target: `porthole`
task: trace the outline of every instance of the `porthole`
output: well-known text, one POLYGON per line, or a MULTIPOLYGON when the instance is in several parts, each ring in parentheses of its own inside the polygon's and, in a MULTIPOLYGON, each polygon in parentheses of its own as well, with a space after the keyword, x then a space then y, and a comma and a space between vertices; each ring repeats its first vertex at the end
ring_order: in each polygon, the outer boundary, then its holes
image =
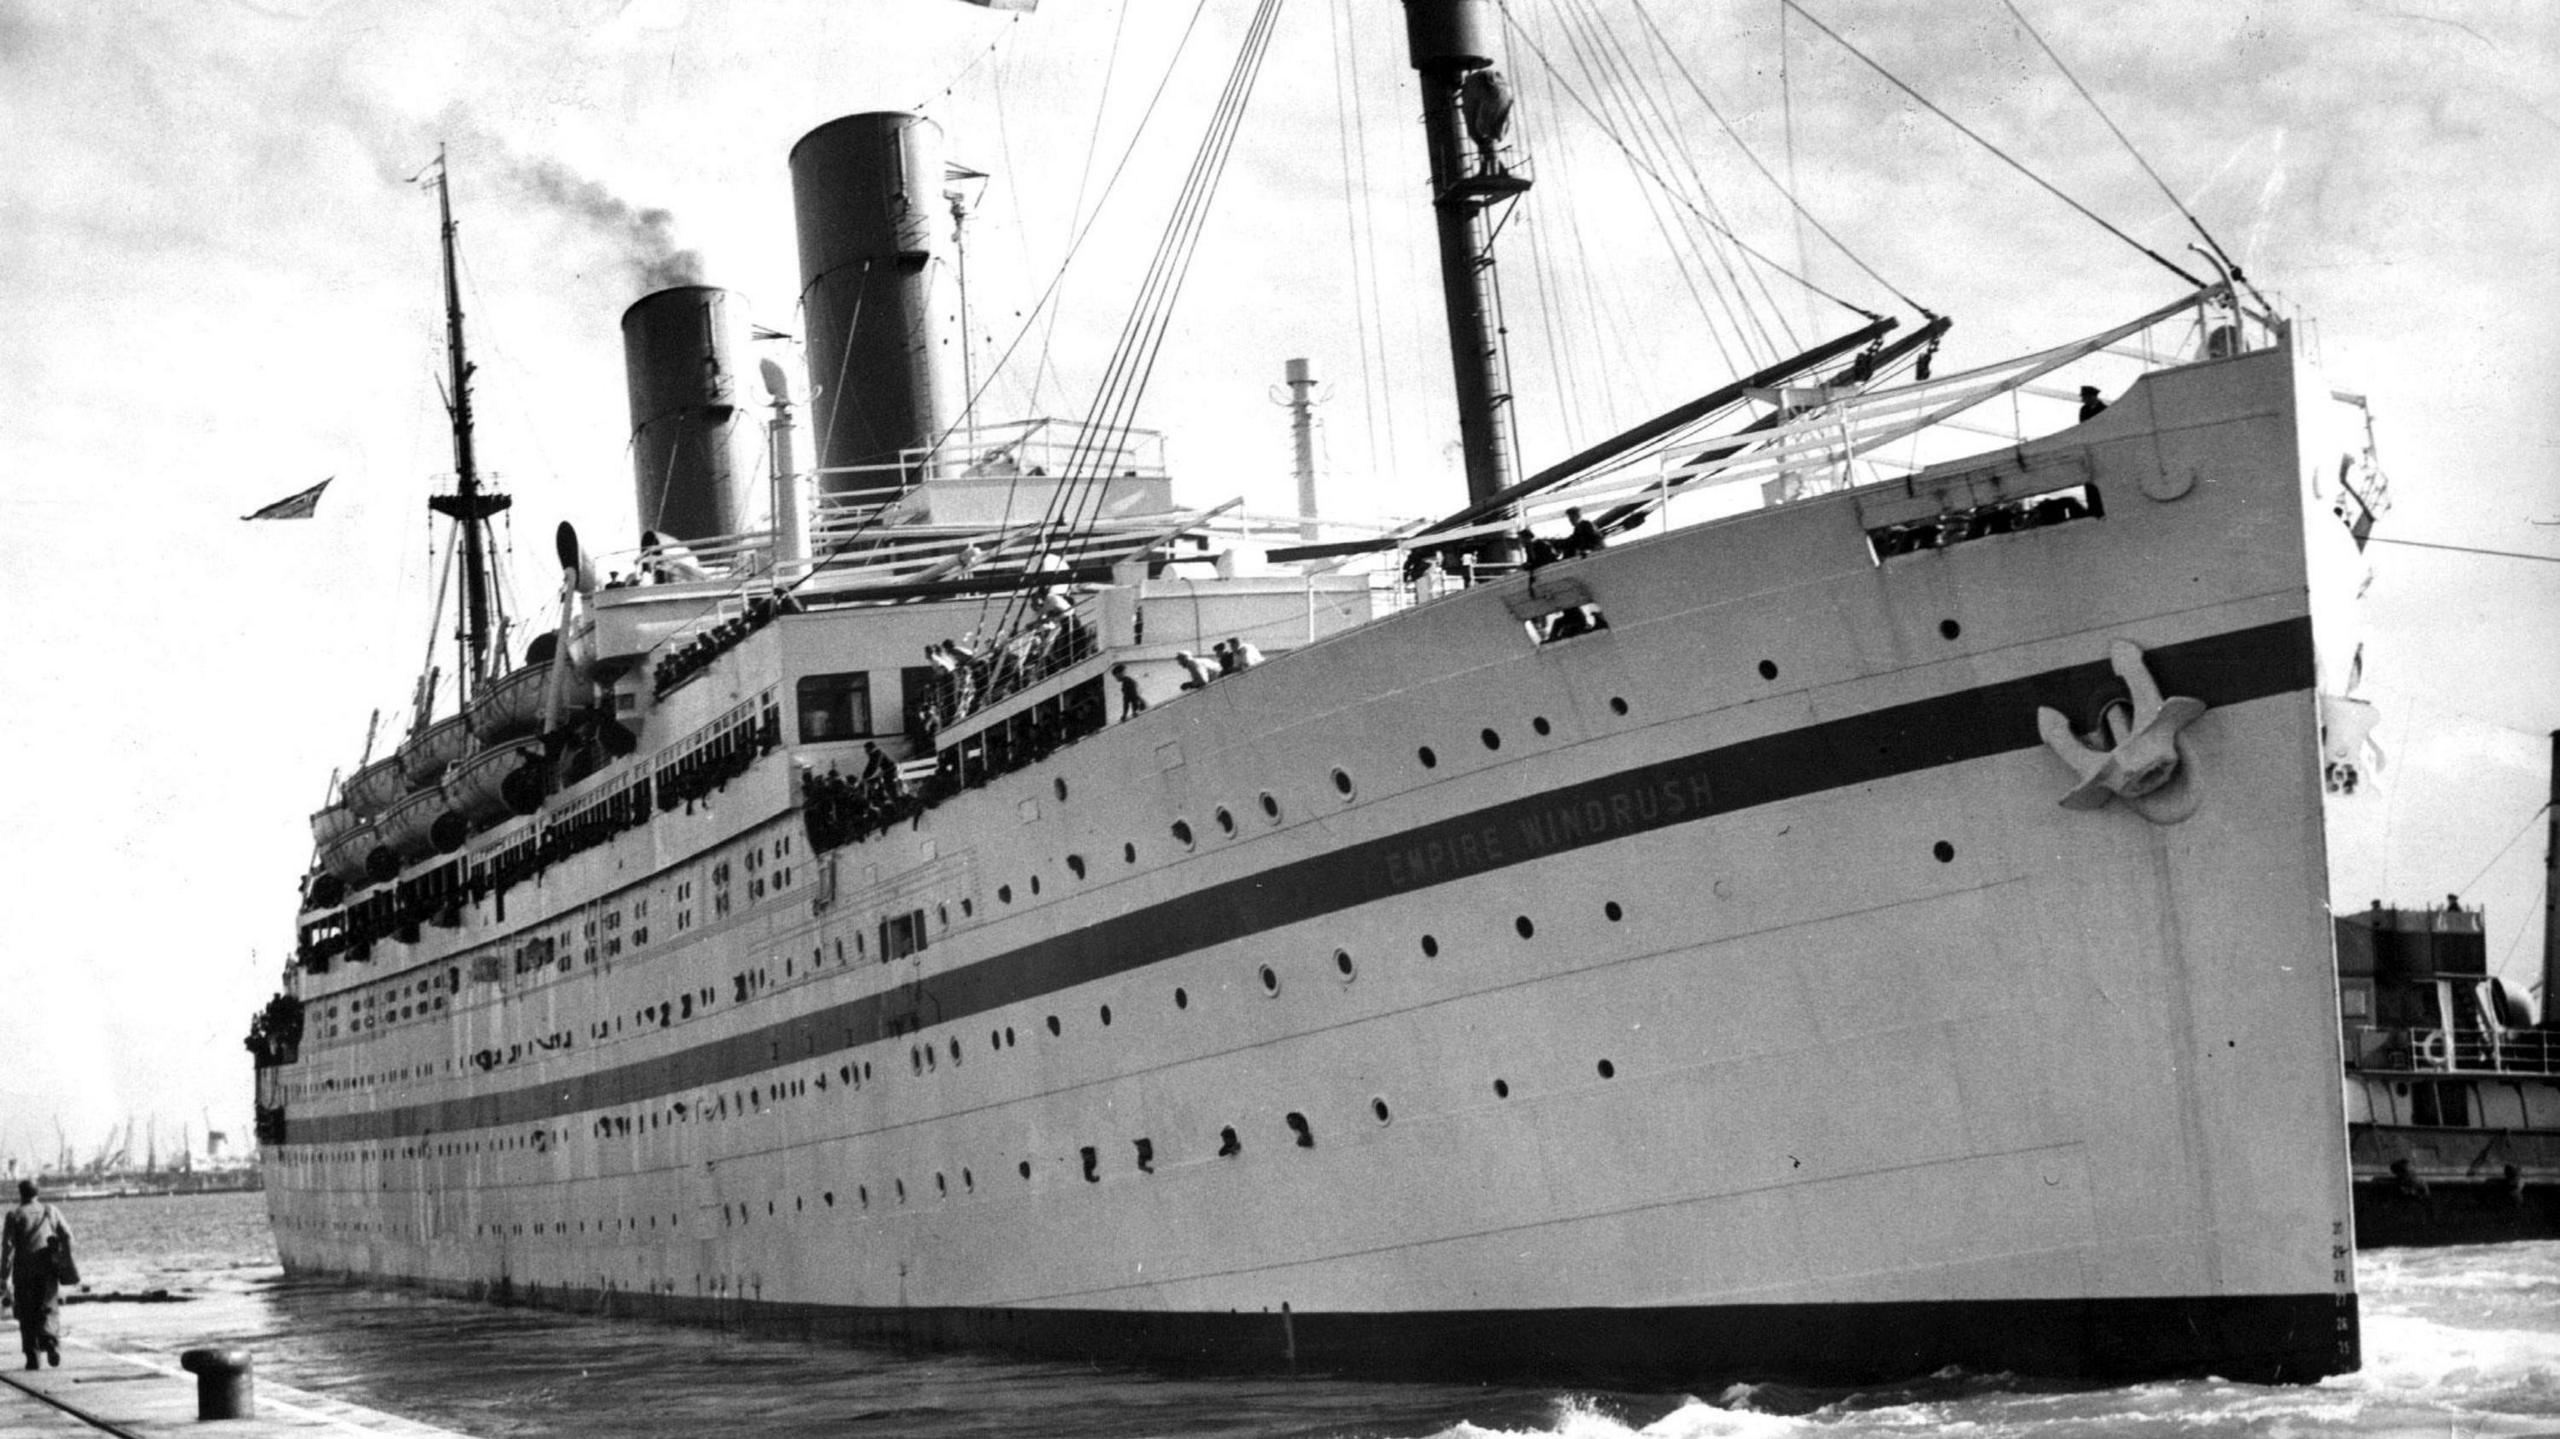
POLYGON ((1436 768, 1437 758, 1435 751, 1428 745, 1418 748, 1417 757, 1421 765, 1427 769, 1436 768))
POLYGON ((1353 798, 1355 790, 1352 778, 1344 769, 1336 768, 1330 773, 1333 785, 1339 794, 1346 799, 1353 798))
POLYGON ((1259 795, 1258 802, 1267 819, 1273 823, 1278 823, 1282 816, 1281 807, 1275 796, 1266 791, 1259 795))
POLYGON ((1775 680, 1779 673, 1777 665, 1772 660, 1764 659, 1758 663, 1757 671, 1764 680, 1775 680))
POLYGON ((1373 1097, 1371 1105, 1372 1112, 1377 1122, 1383 1125, 1389 1123, 1391 1118, 1390 1108, 1382 1097, 1373 1097))
POLYGON ((1623 919, 1624 912, 1620 904, 1615 901, 1609 901, 1604 906, 1604 915, 1610 922, 1617 922, 1623 919))
POLYGON ((1950 863, 1955 856, 1955 850, 1953 845, 1947 841, 1941 840, 1934 845, 1932 852, 1935 858, 1942 863, 1950 863))
POLYGON ((1012 902, 1012 891, 1009 885, 1000 885, 997 894, 1000 902, 1008 904, 1012 902))
POLYGON ((1053 777, 1053 791, 1057 799, 1061 802, 1067 801, 1069 790, 1068 783, 1063 776, 1053 777))
POLYGON ((1523 915, 1515 918, 1515 929, 1521 939, 1528 939, 1533 937, 1535 933, 1535 925, 1529 917, 1523 915))
POLYGON ((1492 728, 1488 727, 1481 731, 1480 739, 1485 748, 1489 751, 1497 751, 1501 748, 1502 740, 1498 732, 1492 728))
POLYGON ((1941 621, 1938 627, 1939 631, 1943 638, 1952 641, 1960 637, 1962 630, 1960 623, 1954 619, 1950 618, 1941 621))
POLYGON ((1032 1167, 1028 1160, 1020 1161, 1017 1167, 1019 1176, 1026 1181, 1030 1180, 1032 1167))
POLYGON ((947 1196, 947 1181, 944 1175, 937 1172, 935 1177, 938 1195, 947 1196))
POLYGON ((1612 697, 1609 702, 1609 706, 1613 714, 1624 718, 1629 712, 1629 704, 1623 697, 1612 697))
POLYGON ((1532 726, 1533 730, 1539 737, 1545 737, 1551 735, 1552 729, 1550 721, 1544 716, 1533 717, 1532 726))
POLYGON ((973 899, 965 897, 961 902, 962 912, 965 918, 974 914, 974 904, 973 899))
POLYGON ((1188 1009, 1188 999, 1187 990, 1178 986, 1174 993, 1174 999, 1177 1009, 1188 1009))
POLYGON ((1435 957, 1439 952, 1439 944, 1435 937, 1429 934, 1421 936, 1420 945, 1423 954, 1427 957, 1435 957))
POLYGON ((1231 836, 1235 833, 1235 821, 1230 811, 1221 805, 1214 813, 1214 820, 1223 834, 1231 836))
POLYGON ((1038 895, 1042 889, 1042 882, 1038 875, 1034 875, 1030 881, 1030 890, 1033 895, 1038 895))
POLYGON ((1193 847, 1195 840, 1193 832, 1187 821, 1177 820, 1171 825, 1171 833, 1174 839, 1186 849, 1193 847))
POLYGON ((1047 1016, 1046 1023, 1048 1030, 1053 1036, 1059 1036, 1062 1032, 1061 1022, 1056 1015, 1047 1016))
POLYGON ((1353 959, 1347 950, 1337 949, 1334 956, 1335 966, 1341 978, 1347 983, 1355 977, 1356 969, 1353 959))
POLYGON ((1605 1080, 1614 1077, 1616 1070, 1614 1064, 1611 1060, 1604 1058, 1599 1060, 1596 1067, 1599 1077, 1605 1080))
POLYGON ((1080 855, 1070 854, 1066 860, 1067 866, 1072 874, 1079 879, 1083 879, 1086 875, 1086 867, 1085 862, 1080 855))
POLYGON ((1275 970, 1270 965, 1262 965, 1259 970, 1260 982, 1267 995, 1275 995, 1279 992, 1280 980, 1275 970))
POLYGON ((1137 861, 1137 854, 1134 843, 1124 843, 1124 862, 1133 866, 1137 861))
POLYGON ((1099 1015, 1100 1023, 1107 1028, 1112 1022, 1112 1011, 1110 1006, 1106 1004, 1099 1007, 1099 1015))
POLYGON ((1508 1099, 1510 1092, 1510 1087, 1506 1080, 1498 1078, 1493 1081, 1493 1091, 1498 1099, 1508 1099))

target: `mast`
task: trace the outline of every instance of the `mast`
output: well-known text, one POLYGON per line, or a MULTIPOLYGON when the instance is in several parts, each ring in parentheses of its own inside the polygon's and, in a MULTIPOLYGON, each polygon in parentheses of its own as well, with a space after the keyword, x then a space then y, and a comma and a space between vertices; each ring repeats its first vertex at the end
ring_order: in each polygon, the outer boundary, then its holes
POLYGON ((1419 73, 1463 456, 1470 503, 1483 502, 1508 486, 1508 404, 1492 294, 1494 255, 1486 209, 1528 189, 1529 181, 1504 169, 1495 153, 1511 107, 1509 86, 1494 68, 1488 43, 1487 0, 1405 0, 1411 64, 1419 73))
POLYGON ((2544 904, 2543 973, 2538 1015, 2545 1028, 2560 1028, 2560 1009, 2555 1009, 2555 1002, 2560 1002, 2560 729, 2551 733, 2550 793, 2547 804, 2546 877, 2544 904))
POLYGON ((491 617, 495 605, 488 563, 486 521, 512 504, 508 496, 481 490, 474 454, 469 382, 473 368, 467 360, 457 274, 456 224, 451 211, 444 149, 440 146, 436 171, 441 230, 443 284, 447 311, 449 373, 447 399, 456 471, 456 493, 429 498, 430 510, 451 517, 460 529, 463 546, 464 589, 458 608, 457 640, 461 661, 457 669, 458 707, 465 706, 490 677, 491 617))

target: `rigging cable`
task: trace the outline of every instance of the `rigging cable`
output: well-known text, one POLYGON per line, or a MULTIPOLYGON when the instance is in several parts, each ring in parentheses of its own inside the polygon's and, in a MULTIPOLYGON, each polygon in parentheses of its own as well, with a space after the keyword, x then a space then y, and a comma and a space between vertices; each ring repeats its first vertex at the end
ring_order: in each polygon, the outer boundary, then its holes
MULTIPOLYGON (((1641 154, 1621 136, 1619 127, 1595 112, 1594 118, 1618 145, 1628 161, 1653 180, 1658 190, 1637 188, 1682 280, 1728 370, 1757 369, 1756 363, 1737 363, 1698 287, 1699 278, 1692 275, 1684 236, 1676 238, 1663 212, 1663 200, 1675 200, 1695 211, 1696 207, 1654 165, 1649 155, 1641 154)), ((1566 44, 1586 78, 1604 102, 1619 110, 1630 108, 1624 97, 1625 85, 1616 83, 1586 54, 1582 32, 1589 28, 1587 21, 1577 28, 1575 16, 1563 16, 1566 44)), ((1712 274, 1702 276, 1737 344, 1744 349, 1744 361, 1751 361, 1747 329, 1736 315, 1731 301, 1712 274)), ((1623 124, 1650 148, 1652 135, 1631 112, 1623 124)), ((1534 53, 1538 48, 1533 40, 1529 40, 1534 53)))
MULTIPOLYGON (((1084 202, 1104 115, 1116 70, 1128 7, 1125 0, 1115 13, 1115 24, 1101 87, 1088 136, 1087 147, 1079 175, 1078 188, 1070 213, 1070 229, 1085 221, 1084 202)), ((1051 372, 1050 357, 1059 312, 1053 309, 1043 333, 1041 348, 1033 368, 1033 411, 1036 415, 1040 378, 1051 372)), ((1062 259, 1060 270, 1062 278, 1066 264, 1062 259)), ((1145 121, 1142 116, 1139 128, 1143 132, 1145 121)), ((1068 258, 1072 258, 1073 250, 1071 246, 1068 258)), ((1199 16, 1195 10, 1194 24, 1199 16)))
MULTIPOLYGON (((1779 70, 1784 136, 1788 178, 1786 187, 1791 197, 1800 193, 1790 66, 1790 43, 1787 31, 1787 8, 1782 0, 1777 4, 1779 70)), ((1809 270, 1808 248, 1804 236, 1806 213, 1799 205, 1796 224, 1799 268, 1809 270)))
MULTIPOLYGON (((1667 194, 1677 194, 1664 178, 1643 160, 1610 127, 1606 119, 1557 70, 1553 62, 1529 35, 1521 35, 1559 87, 1600 127, 1603 133, 1667 194)), ((1790 279, 1808 291, 1864 319, 1880 318, 1874 312, 1851 303, 1774 260, 1702 214, 1702 219, 1747 255, 1790 279)))
MULTIPOLYGON (((1357 207, 1353 184, 1351 108, 1347 93, 1357 76, 1347 83, 1345 72, 1351 63, 1346 57, 1342 12, 1347 0, 1332 0, 1328 7, 1329 38, 1334 70, 1338 147, 1341 157, 1344 215, 1362 399, 1372 477, 1382 472, 1371 358, 1370 316, 1366 303, 1357 207)), ((1380 346, 1381 368, 1384 348, 1380 346)))
POLYGON ((1787 6, 1920 105, 1993 154, 2023 176, 2094 223, 2199 290, 2209 288, 2206 282, 2144 245, 2063 192, 1922 95, 1824 23, 1795 0, 1781 0, 1787 6))
POLYGON ((2167 184, 2015 4, 2013 0, 2003 0, 2003 4, 2044 53, 2162 192, 2204 240, 2231 279, 2245 287, 2263 311, 2273 309, 2200 220, 2167 184))
MULTIPOLYGON (((1792 185, 1794 165, 1791 97, 1787 102, 1790 183, 1782 184, 1756 154, 1686 66, 1654 20, 1643 0, 1635 0, 1636 11, 1698 99, 1755 169, 1787 199, 1799 222, 1799 249, 1803 248, 1800 228, 1807 223, 1863 273, 1911 309, 1925 316, 1935 313, 1898 288, 1869 265, 1803 204, 1792 185)), ((1782 49, 1782 90, 1785 85, 1782 49)))

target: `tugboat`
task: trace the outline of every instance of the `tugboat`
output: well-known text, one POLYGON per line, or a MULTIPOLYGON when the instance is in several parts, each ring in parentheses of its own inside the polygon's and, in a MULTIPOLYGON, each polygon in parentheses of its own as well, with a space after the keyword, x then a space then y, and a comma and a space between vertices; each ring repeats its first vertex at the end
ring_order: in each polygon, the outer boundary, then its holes
MULTIPOLYGON (((2442 908, 2388 908, 2380 904, 2335 920, 2356 1237, 2359 1248, 2560 1238, 2560 1027, 2551 1002, 2560 949, 2546 928, 2541 1004, 2488 970, 2485 914, 2450 895, 2442 908)), ((2560 798, 2560 734, 2554 734, 2555 796, 2560 798)), ((2553 896, 2546 877, 2546 918, 2553 896)), ((2560 847, 2560 817, 2551 840, 2560 847)))

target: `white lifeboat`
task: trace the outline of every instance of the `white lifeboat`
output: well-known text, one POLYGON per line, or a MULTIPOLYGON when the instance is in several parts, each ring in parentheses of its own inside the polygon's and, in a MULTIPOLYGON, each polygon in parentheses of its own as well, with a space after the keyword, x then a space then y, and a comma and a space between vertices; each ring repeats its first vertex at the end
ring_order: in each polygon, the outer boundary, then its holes
POLYGON ((530 735, 507 743, 483 747, 449 772, 443 784, 444 797, 452 811, 472 826, 492 823, 510 814, 530 814, 541 805, 542 793, 537 765, 543 754, 540 736, 530 735))
POLYGON ((434 833, 437 820, 449 813, 444 796, 439 788, 429 787, 412 792, 384 811, 372 824, 382 846, 390 849, 403 864, 425 858, 436 852, 434 833))
POLYGON ((457 714, 438 721, 415 734, 400 750, 397 757, 410 790, 432 790, 441 780, 448 766, 461 759, 468 747, 470 735, 464 716, 457 714))
POLYGON ((372 878, 370 859, 381 843, 371 822, 350 817, 348 824, 333 835, 319 840, 319 856, 323 870, 346 885, 362 885, 372 878))
POLYGON ((523 665, 493 682, 474 699, 468 711, 471 732, 484 744, 498 744, 536 733, 541 726, 553 665, 547 661, 523 665))
POLYGON ((395 801, 405 792, 406 784, 398 755, 382 758, 360 768, 341 785, 341 802, 356 818, 370 818, 395 801))
POLYGON ((325 850, 334 839, 361 825, 362 821, 342 803, 330 805, 311 815, 310 820, 314 844, 325 850))

